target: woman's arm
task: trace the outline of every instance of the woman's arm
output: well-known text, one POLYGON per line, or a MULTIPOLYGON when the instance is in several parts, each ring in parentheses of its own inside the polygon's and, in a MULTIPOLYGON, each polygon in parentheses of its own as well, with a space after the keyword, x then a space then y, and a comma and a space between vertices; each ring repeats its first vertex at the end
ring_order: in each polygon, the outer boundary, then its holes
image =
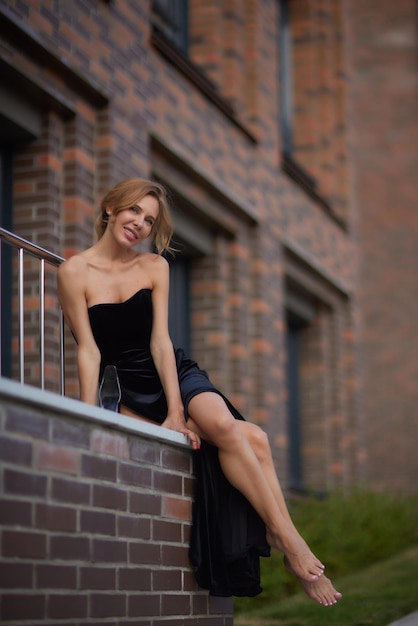
POLYGON ((77 355, 78 373, 80 388, 80 399, 85 403, 97 405, 97 396, 99 372, 101 356, 91 330, 88 314, 84 281, 87 269, 84 262, 78 257, 74 257, 60 265, 58 272, 58 295, 65 319, 72 331, 77 341, 77 355))
POLYGON ((153 309, 153 323, 150 350, 166 396, 168 408, 167 418, 163 424, 165 427, 182 432, 188 431, 185 420, 183 403, 181 398, 174 352, 168 329, 168 305, 169 283, 169 269, 167 261, 162 257, 152 256, 150 263, 151 277, 153 285, 152 293, 153 309))

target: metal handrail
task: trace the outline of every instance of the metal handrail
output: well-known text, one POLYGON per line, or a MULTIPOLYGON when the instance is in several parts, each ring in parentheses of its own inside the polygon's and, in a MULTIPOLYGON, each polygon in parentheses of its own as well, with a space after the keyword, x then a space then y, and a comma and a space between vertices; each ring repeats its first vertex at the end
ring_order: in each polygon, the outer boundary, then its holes
MULTIPOLYGON (((45 387, 45 262, 57 268, 65 259, 5 229, 0 226, 0 282, 2 277, 1 270, 2 244, 5 242, 18 250, 18 318, 19 372, 20 383, 24 383, 24 254, 26 253, 40 260, 39 275, 39 326, 40 348, 40 386, 43 391, 45 387)), ((60 376, 60 394, 64 395, 64 324, 62 311, 59 306, 60 376)), ((0 326, 0 353, 2 348, 1 325, 0 326)), ((0 309, 2 291, 0 283, 0 309)), ((1 358, 0 360, 0 376, 1 374, 1 358)))

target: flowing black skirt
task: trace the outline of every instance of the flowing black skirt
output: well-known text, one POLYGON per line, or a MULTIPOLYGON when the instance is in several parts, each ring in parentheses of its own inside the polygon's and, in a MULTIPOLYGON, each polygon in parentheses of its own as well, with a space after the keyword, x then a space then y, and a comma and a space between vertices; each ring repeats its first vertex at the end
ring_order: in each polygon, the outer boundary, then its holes
POLYGON ((194 468, 196 479, 196 490, 193 505, 193 520, 190 547, 190 560, 195 572, 196 580, 201 587, 209 590, 211 595, 224 597, 235 596, 257 596, 262 590, 260 583, 260 556, 270 556, 270 548, 266 540, 266 531, 264 523, 243 495, 228 482, 223 473, 218 458, 218 449, 203 441, 201 449, 194 452, 194 468))
MULTIPOLYGON (((260 556, 270 556, 270 549, 266 541, 266 532, 264 523, 243 495, 228 482, 223 473, 218 458, 218 448, 202 441, 201 449, 194 452, 194 469, 196 480, 190 549, 190 559, 198 584, 215 596, 227 597, 234 596, 255 596, 262 591, 260 584, 260 556)), ((100 403, 110 409, 112 396, 117 395, 117 401, 157 423, 163 423, 167 413, 166 399, 154 367, 149 355, 135 351, 135 358, 130 350, 128 354, 121 352, 120 357, 110 367, 115 378, 106 382, 106 374, 102 380, 101 390, 110 391, 107 402, 100 403), (118 393, 111 393, 116 383, 118 393)), ((180 386, 186 417, 190 400, 199 393, 212 392, 219 394, 224 400, 235 419, 244 420, 243 416, 221 392, 214 387, 206 373, 193 361, 185 357, 182 350, 176 350, 176 360, 180 386)), ((118 410, 116 401, 113 410, 118 410)))

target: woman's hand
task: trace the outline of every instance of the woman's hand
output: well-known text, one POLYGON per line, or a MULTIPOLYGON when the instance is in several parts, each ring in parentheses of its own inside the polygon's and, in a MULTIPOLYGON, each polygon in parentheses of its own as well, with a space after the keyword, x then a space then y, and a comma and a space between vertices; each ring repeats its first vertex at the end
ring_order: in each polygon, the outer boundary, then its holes
POLYGON ((178 416, 168 415, 164 422, 160 425, 165 428, 178 432, 185 435, 189 440, 194 450, 200 449, 201 443, 200 438, 195 432, 191 430, 187 427, 187 423, 184 418, 179 415, 178 416))

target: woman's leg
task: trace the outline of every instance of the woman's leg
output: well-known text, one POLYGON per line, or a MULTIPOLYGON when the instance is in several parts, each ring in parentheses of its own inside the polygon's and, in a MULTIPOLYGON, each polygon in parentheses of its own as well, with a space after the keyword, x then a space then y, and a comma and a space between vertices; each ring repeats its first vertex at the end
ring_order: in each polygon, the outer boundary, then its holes
MULTIPOLYGON (((238 425, 242 430, 244 435, 250 444, 254 451, 281 511, 282 514, 294 528, 295 532, 297 532, 289 513, 274 465, 268 438, 265 432, 256 425, 249 422, 238 421, 238 425)), ((335 589, 328 578, 324 575, 320 576, 315 582, 308 582, 296 575, 300 583, 307 595, 321 604, 327 605, 334 604, 342 596, 335 589)), ((295 574, 286 556, 285 557, 285 566, 291 573, 295 574)))
POLYGON ((257 426, 234 419, 221 396, 215 393, 207 392, 195 396, 189 403, 189 426, 203 438, 211 442, 218 447, 220 464, 229 482, 245 495, 266 524, 269 545, 284 552, 287 568, 295 574, 310 597, 323 604, 333 604, 340 595, 326 577, 322 575, 324 567, 312 553, 294 526, 287 509, 280 485, 275 471, 270 449, 266 435, 257 426))
POLYGON ((236 423, 243 433, 253 450, 262 469, 264 475, 268 483, 282 514, 288 522, 296 530, 288 510, 274 464, 267 434, 258 426, 249 422, 239 421, 236 423))

